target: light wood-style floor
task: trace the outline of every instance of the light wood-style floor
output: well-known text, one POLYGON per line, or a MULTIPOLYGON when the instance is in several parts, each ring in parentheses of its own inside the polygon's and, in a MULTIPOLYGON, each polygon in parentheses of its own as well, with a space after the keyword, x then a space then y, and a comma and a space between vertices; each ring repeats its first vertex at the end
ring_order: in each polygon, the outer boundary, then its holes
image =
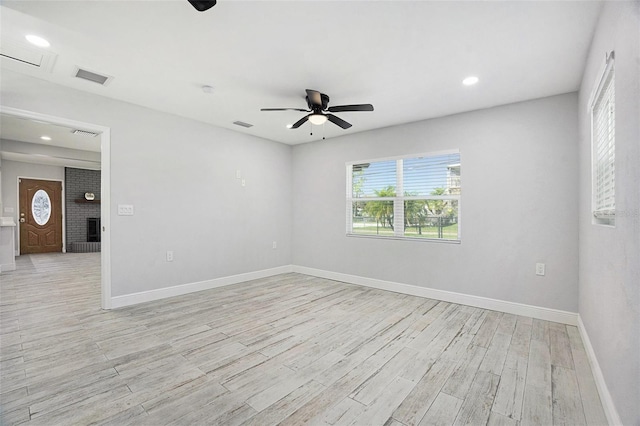
POLYGON ((204 424, 297 425, 307 423, 317 425, 447 425, 451 424, 494 425, 607 424, 577 327, 372 289, 296 274, 288 274, 112 311, 100 310, 99 253, 20 256, 17 270, 0 276, 0 311, 1 423, 34 425, 79 424, 199 425, 204 424))

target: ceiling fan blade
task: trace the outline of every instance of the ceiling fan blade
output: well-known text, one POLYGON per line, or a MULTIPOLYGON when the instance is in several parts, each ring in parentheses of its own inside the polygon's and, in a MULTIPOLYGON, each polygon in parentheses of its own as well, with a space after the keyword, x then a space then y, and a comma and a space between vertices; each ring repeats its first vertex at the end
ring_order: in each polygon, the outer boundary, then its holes
POLYGON ((205 11, 216 5, 216 0, 188 0, 189 3, 197 10, 201 12, 205 11))
POLYGON ((374 109, 373 105, 369 104, 360 104, 356 105, 347 105, 333 106, 328 108, 327 111, 332 112, 338 112, 361 111, 373 111, 374 109))
POLYGON ((312 114, 309 114, 298 121, 291 126, 292 129, 296 129, 298 128, 308 120, 308 117, 312 114))
POLYGON ((313 105, 320 106, 322 106, 322 100, 321 93, 317 91, 309 89, 306 89, 307 96, 310 101, 313 105))
POLYGON ((263 108, 259 111, 285 111, 290 110, 304 112, 310 112, 310 111, 306 109, 292 108, 263 108))
POLYGON ((332 114, 326 114, 327 119, 333 123, 337 125, 343 129, 347 129, 353 126, 349 123, 332 114))

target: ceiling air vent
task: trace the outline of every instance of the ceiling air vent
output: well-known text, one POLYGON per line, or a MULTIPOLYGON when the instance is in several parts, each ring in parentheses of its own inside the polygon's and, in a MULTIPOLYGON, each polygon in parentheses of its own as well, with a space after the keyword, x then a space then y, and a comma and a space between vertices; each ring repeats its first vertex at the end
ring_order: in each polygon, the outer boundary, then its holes
POLYGON ((71 132, 76 135, 87 136, 95 137, 100 134, 95 132, 85 130, 77 129, 76 129, 71 132))
POLYGON ((103 75, 84 69, 78 68, 75 77, 97 83, 104 86, 112 79, 112 77, 103 75))
POLYGON ((234 121, 233 124, 240 126, 250 128, 248 127, 253 127, 253 124, 246 123, 243 121, 234 121))
POLYGON ((249 128, 253 126, 254 125, 240 121, 236 121, 232 123, 234 124, 242 127, 249 128))
POLYGON ((39 49, 14 40, 4 40, 0 46, 0 56, 2 59, 2 66, 19 72, 28 69, 39 69, 48 72, 52 71, 57 55, 50 51, 43 49, 39 49))

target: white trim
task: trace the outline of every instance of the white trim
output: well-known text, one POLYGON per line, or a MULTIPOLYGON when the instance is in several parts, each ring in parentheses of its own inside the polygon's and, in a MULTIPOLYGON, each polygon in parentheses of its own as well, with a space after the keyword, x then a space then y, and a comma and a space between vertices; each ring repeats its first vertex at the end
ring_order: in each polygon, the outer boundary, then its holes
POLYGON ((610 70, 613 66, 615 61, 615 51, 612 51, 605 54, 605 62, 600 68, 591 93, 588 103, 590 109, 593 109, 595 102, 605 80, 605 78, 610 70))
POLYGON ((425 152, 414 154, 409 154, 397 156, 384 157, 373 159, 350 161, 346 162, 346 166, 351 166, 359 164, 377 162, 389 161, 409 159, 417 158, 430 157, 441 156, 446 155, 457 154, 461 153, 459 149, 451 149, 447 150, 443 150, 430 152, 425 152))
POLYGON ((240 283, 252 280, 264 278, 281 274, 294 272, 292 265, 286 265, 278 267, 245 273, 197 282, 184 284, 136 293, 112 297, 111 300, 111 308, 118 308, 151 301, 197 292, 240 283))
POLYGON ((2 272, 7 272, 16 270, 16 266, 15 259, 14 257, 14 261, 4 264, 0 264, 0 274, 4 273, 2 272))
POLYGON ((377 239, 411 241, 422 242, 450 244, 461 244, 461 239, 448 239, 411 237, 398 237, 394 235, 387 235, 365 234, 361 234, 347 233, 345 237, 352 238, 377 239))
POLYGON ((582 316, 578 315, 578 322, 577 326, 591 367, 591 369, 605 414, 609 425, 621 425, 623 424, 616 409, 612 398, 605 381, 604 376, 600 367, 594 350, 581 317, 582 316))
POLYGON ((541 307, 465 294, 400 283, 387 281, 329 271, 293 265, 293 272, 370 287, 410 295, 434 299, 512 314, 525 316, 575 326, 578 322, 578 314, 571 312, 541 307))
POLYGON ((101 208, 101 220, 100 218, 101 234, 101 305, 103 309, 111 309, 111 240, 111 214, 110 210, 111 202, 111 182, 110 178, 111 174, 110 161, 111 157, 110 150, 111 141, 110 136, 110 128, 102 128, 101 139, 101 208))
POLYGON ((110 128, 104 126, 72 120, 64 118, 0 105, 0 113, 30 119, 48 122, 54 124, 68 127, 79 128, 96 132, 100 134, 101 142, 101 225, 104 230, 101 239, 101 304, 103 309, 111 309, 111 251, 110 234, 111 234, 110 223, 110 128))

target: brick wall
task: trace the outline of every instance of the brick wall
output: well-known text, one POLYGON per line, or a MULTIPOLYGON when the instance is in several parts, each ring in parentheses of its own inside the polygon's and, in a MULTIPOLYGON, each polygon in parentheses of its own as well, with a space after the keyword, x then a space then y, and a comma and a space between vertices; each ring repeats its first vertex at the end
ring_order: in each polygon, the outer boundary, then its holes
POLYGON ((100 171, 69 168, 65 168, 66 222, 66 230, 67 252, 73 252, 73 242, 86 242, 86 218, 100 218, 100 204, 76 203, 75 199, 84 199, 84 193, 89 192, 95 193, 95 199, 100 199, 101 182, 100 177, 100 171))

